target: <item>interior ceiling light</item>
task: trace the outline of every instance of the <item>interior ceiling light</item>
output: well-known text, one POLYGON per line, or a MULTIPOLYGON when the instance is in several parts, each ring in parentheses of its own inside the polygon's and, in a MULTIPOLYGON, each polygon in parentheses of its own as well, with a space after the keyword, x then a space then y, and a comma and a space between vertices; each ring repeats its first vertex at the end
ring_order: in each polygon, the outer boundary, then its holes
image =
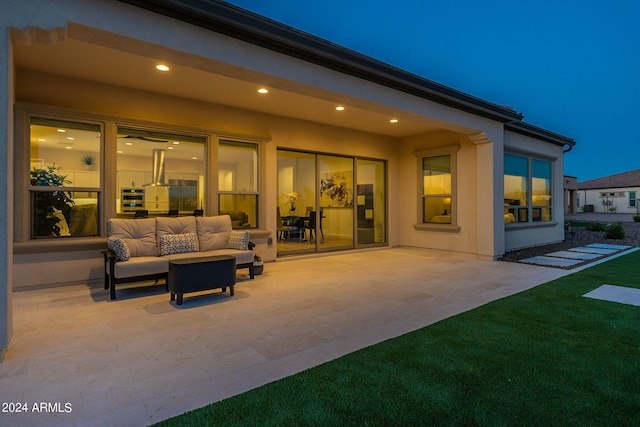
POLYGON ((57 132, 63 133, 67 131, 64 129, 57 129, 57 132))
POLYGON ((342 106, 339 106, 335 108, 337 109, 335 110, 340 111, 342 111, 346 108, 342 106))
POLYGON ((398 119, 392 119, 391 118, 390 123, 398 123, 398 119))
POLYGON ((126 142, 125 145, 130 146, 134 144, 131 142, 126 142))
POLYGON ((270 91, 269 90, 265 88, 261 88, 257 91, 262 94, 266 94, 270 91))
POLYGON ((179 145, 181 143, 178 141, 173 141, 174 146, 175 145, 179 145))
POLYGON ((169 71, 169 67, 163 64, 161 64, 156 66, 156 69, 160 71, 169 71))
POLYGON ((76 138, 72 137, 67 137, 67 140, 73 140, 76 138))
POLYGON ((171 146, 170 146, 166 148, 169 150, 173 150, 175 148, 171 146))
POLYGON ((68 149, 72 149, 72 147, 71 146, 67 146, 64 148, 68 149))

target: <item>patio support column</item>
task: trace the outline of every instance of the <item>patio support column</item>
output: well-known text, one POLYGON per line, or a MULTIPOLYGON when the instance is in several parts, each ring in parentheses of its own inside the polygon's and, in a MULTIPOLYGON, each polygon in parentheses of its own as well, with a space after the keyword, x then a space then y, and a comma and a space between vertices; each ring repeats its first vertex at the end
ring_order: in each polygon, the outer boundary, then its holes
POLYGON ((496 127, 469 136, 477 145, 477 252, 480 259, 489 260, 495 260, 504 253, 505 244, 503 210, 503 189, 504 183, 503 173, 504 129, 496 127))
POLYGON ((13 122, 14 88, 13 58, 8 26, 0 24, 0 161, 0 243, 0 295, 0 360, 1 362, 7 349, 13 333, 12 310, 12 275, 13 217, 13 163, 13 145, 14 135, 13 122))

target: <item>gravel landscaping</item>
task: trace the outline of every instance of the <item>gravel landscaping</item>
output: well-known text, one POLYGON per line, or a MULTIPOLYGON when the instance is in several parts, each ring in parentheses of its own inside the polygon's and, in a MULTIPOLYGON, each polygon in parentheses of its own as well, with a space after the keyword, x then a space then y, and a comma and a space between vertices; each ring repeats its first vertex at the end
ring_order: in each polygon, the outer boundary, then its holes
MULTIPOLYGON (((507 253, 499 260, 515 262, 532 257, 546 254, 557 251, 565 250, 594 243, 602 243, 640 247, 640 222, 622 222, 618 221, 613 218, 610 219, 605 217, 604 220, 597 220, 596 222, 606 224, 621 223, 625 232, 625 239, 605 239, 605 232, 591 231, 587 230, 586 227, 571 227, 571 234, 567 235, 565 241, 557 243, 511 251, 507 253)), ((586 264, 584 263, 571 268, 586 264)))

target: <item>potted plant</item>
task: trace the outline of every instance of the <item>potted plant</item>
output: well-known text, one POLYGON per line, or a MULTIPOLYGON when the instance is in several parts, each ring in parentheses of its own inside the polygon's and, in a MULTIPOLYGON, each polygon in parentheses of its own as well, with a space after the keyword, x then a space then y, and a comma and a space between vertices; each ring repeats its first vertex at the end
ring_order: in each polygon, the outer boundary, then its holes
POLYGON ((83 158, 82 160, 84 165, 87 170, 92 170, 95 163, 95 162, 94 158, 89 154, 86 154, 83 158))
POLYGON ((262 274, 263 270, 263 261, 260 256, 254 254, 253 266, 253 270, 255 275, 259 275, 262 274))
MULTIPOLYGON (((33 195, 33 209, 34 231, 36 237, 60 236, 61 232, 61 228, 58 224, 63 220, 56 214, 61 212, 68 224, 71 208, 75 202, 73 201, 69 192, 61 191, 36 191, 33 195)), ((62 187, 66 184, 72 183, 66 177, 57 173, 59 168, 53 165, 40 169, 34 168, 30 174, 30 182, 32 186, 45 186, 62 187)))

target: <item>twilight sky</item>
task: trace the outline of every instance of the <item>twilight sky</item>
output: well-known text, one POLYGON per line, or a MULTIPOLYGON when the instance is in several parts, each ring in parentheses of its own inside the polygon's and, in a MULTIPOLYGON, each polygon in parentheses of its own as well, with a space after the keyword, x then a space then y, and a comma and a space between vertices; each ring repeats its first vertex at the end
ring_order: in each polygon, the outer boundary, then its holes
POLYGON ((575 176, 582 181, 640 168, 640 56, 640 0, 485 0, 395 0, 227 0, 233 4, 437 82, 497 104, 510 106, 524 115, 524 121, 575 139, 578 145, 565 156, 565 174, 575 176))

